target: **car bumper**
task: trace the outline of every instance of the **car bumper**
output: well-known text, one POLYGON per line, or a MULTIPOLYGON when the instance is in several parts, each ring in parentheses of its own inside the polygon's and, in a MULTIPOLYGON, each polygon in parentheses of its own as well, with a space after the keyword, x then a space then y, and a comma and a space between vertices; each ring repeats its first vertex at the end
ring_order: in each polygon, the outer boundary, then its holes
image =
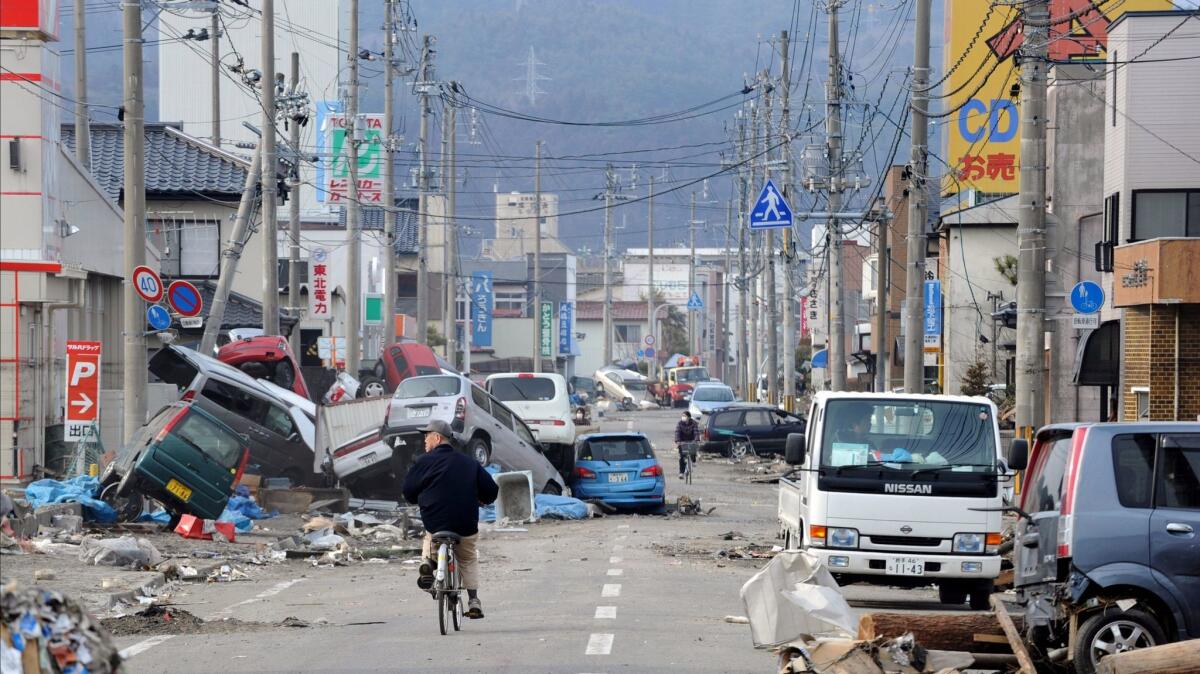
MULTIPOLYGON (((382 435, 388 437, 399 435, 406 435, 420 433, 419 429, 427 425, 431 419, 437 419, 441 417, 434 416, 414 420, 412 419, 405 419, 394 423, 390 423, 383 428, 382 435)), ((456 418, 451 419, 441 419, 450 423, 452 429, 457 433, 461 433, 464 427, 464 423, 462 419, 456 418)))
POLYGON ((393 452, 391 445, 380 441, 371 446, 345 456, 337 458, 333 461, 333 471, 340 480, 358 480, 385 471, 389 468, 393 452))
POLYGON ((633 484, 628 486, 618 487, 603 485, 589 485, 580 481, 573 482, 571 486, 573 495, 581 500, 594 499, 615 507, 630 507, 654 505, 662 505, 665 501, 665 480, 656 480, 653 484, 641 485, 633 484))
POLYGON ((807 551, 818 557, 831 573, 878 577, 881 584, 887 584, 889 578, 901 578, 907 581, 923 578, 943 579, 982 580, 994 579, 999 575, 1001 563, 999 556, 958 555, 938 555, 810 547, 807 551), (921 560, 925 571, 921 576, 888 574, 886 569, 888 560, 898 560, 902 558, 921 560), (964 564, 978 564, 978 571, 964 571, 964 564))
POLYGON ((549 444, 559 444, 570 445, 574 443, 575 439, 575 429, 573 424, 568 426, 538 425, 529 425, 530 429, 534 432, 535 437, 540 443, 549 444))

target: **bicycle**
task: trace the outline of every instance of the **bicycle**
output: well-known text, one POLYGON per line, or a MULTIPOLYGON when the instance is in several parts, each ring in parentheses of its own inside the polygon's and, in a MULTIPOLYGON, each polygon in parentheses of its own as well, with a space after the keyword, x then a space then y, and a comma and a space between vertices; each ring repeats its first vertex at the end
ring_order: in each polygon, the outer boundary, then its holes
POLYGON ((692 481, 693 467, 697 460, 698 446, 698 442, 682 442, 678 444, 678 450, 684 458, 684 483, 690 485, 692 481))
POLYGON ((462 595, 463 591, 461 574, 455 552, 456 547, 461 541, 461 536, 453 532, 441 531, 432 535, 432 543, 437 546, 437 566, 435 572, 434 585, 431 592, 438 603, 439 628, 442 635, 447 635, 449 631, 447 625, 448 621, 452 626, 454 631, 461 631, 461 619, 465 614, 462 595))

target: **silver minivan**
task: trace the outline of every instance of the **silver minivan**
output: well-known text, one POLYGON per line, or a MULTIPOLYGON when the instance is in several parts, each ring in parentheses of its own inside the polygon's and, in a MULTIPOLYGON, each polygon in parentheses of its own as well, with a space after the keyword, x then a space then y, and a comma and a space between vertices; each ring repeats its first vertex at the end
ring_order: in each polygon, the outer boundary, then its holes
POLYGON ((566 485, 552 463, 543 455, 541 446, 525 423, 506 406, 467 378, 456 373, 413 377, 401 381, 392 396, 383 427, 383 435, 396 451, 413 455, 424 450, 417 430, 433 419, 447 421, 456 433, 461 450, 469 454, 482 465, 496 462, 504 471, 532 471, 535 486, 545 493, 562 494, 566 485))

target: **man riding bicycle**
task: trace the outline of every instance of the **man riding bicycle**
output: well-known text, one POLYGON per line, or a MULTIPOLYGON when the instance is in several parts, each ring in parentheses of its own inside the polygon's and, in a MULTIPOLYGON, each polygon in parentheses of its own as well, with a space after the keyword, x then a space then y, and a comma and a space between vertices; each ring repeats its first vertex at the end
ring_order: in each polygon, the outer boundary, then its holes
POLYGON ((679 465, 680 479, 684 479, 687 468, 687 455, 682 443, 690 443, 698 441, 699 431, 698 424, 692 418, 689 412, 684 411, 680 420, 675 427, 674 439, 679 453, 679 465))
POLYGON ((454 433, 449 424, 441 420, 431 420, 428 425, 418 430, 424 434, 425 454, 419 456, 408 472, 403 485, 403 495, 408 502, 418 504, 426 532, 422 547, 423 561, 419 568, 418 587, 428 591, 433 587, 435 565, 432 532, 451 531, 462 537, 455 549, 460 567, 463 585, 468 594, 468 609, 464 615, 469 618, 480 619, 484 617, 480 600, 477 595, 478 583, 477 535, 479 504, 492 504, 498 496, 498 487, 489 473, 473 459, 453 449, 454 433))

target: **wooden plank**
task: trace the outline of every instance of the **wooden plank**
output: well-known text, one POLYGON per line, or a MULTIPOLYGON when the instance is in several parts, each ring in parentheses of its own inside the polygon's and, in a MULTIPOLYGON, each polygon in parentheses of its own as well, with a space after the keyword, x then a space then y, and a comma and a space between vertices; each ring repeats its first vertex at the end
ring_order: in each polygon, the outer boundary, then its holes
POLYGON ((972 639, 976 642, 998 644, 1007 644, 1008 642, 1007 637, 1003 635, 987 634, 975 634, 972 639))
POLYGON ((1007 637, 1009 645, 1017 659, 1020 666, 1019 674, 1036 674, 1036 669, 1028 652, 1004 604, 999 595, 993 594, 989 600, 993 608, 993 613, 1007 637))
POLYGON ((1193 639, 1104 657, 1099 663, 1096 674, 1200 674, 1200 639, 1193 639))

